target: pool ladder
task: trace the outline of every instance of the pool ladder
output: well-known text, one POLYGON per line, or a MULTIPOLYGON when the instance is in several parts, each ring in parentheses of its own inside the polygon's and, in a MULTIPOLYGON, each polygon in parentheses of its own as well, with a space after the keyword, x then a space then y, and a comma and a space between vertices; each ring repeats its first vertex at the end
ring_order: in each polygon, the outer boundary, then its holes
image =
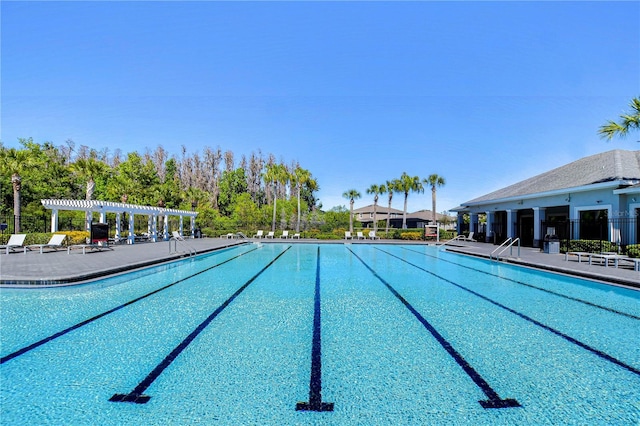
POLYGON ((510 256, 513 257, 513 245, 517 243, 517 258, 520 258, 520 238, 514 239, 510 237, 506 240, 498 247, 490 253, 490 259, 492 260, 495 253, 495 260, 498 261, 500 260, 500 255, 510 248, 510 256))
POLYGON ((189 254, 189 257, 194 257, 197 255, 197 251, 191 246, 183 239, 180 239, 173 237, 169 239, 169 252, 170 254, 174 252, 178 253, 178 243, 179 243, 188 250, 189 254), (173 243, 173 250, 172 247, 172 241, 173 243))

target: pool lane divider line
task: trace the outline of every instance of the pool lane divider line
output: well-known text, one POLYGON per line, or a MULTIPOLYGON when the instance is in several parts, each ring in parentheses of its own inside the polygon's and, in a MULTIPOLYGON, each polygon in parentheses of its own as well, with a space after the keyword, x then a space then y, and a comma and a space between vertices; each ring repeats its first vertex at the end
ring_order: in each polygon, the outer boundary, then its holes
POLYGON ((237 290, 199 325, 179 344, 128 394, 115 394, 108 400, 112 402, 128 402, 140 404, 147 403, 151 397, 144 394, 147 389, 180 354, 226 307, 266 270, 291 248, 290 245, 279 254, 237 290))
POLYGON ((378 249, 379 250, 435 277, 441 280, 453 285, 478 297, 513 314, 546 330, 594 354, 603 359, 621 367, 630 372, 640 376, 640 369, 627 364, 608 354, 557 330, 552 327, 530 317, 523 313, 517 311, 490 298, 432 272, 391 253, 378 249))
POLYGON ((125 303, 74 325, 47 337, 0 358, 0 365, 8 361, 32 350, 40 346, 79 328, 105 316, 146 298, 169 288, 177 284, 185 281, 210 270, 236 259, 257 249, 258 248, 254 248, 224 261, 196 273, 183 278, 125 303))
POLYGON ((489 399, 478 401, 482 407, 486 409, 493 408, 512 408, 521 406, 517 400, 509 398, 503 399, 498 394, 488 383, 441 334, 392 286, 373 269, 359 256, 349 248, 348 249, 374 276, 388 288, 391 292, 422 324, 432 335, 487 397, 489 399))
POLYGON ((419 254, 464 268, 484 274, 495 277, 518 284, 542 291, 559 297, 585 304, 589 306, 597 308, 634 319, 640 320, 640 317, 635 315, 597 304, 586 300, 573 297, 547 289, 543 288, 524 282, 510 278, 505 277, 489 272, 455 262, 454 262, 421 252, 403 247, 401 248, 404 250, 419 254))
POLYGON ((321 324, 320 276, 320 247, 317 248, 317 261, 315 285, 314 306, 313 334, 312 343, 311 368, 309 394, 309 402, 298 402, 296 405, 296 411, 314 411, 318 412, 329 411, 333 411, 334 407, 334 403, 330 402, 322 402, 321 390, 322 386, 321 324))

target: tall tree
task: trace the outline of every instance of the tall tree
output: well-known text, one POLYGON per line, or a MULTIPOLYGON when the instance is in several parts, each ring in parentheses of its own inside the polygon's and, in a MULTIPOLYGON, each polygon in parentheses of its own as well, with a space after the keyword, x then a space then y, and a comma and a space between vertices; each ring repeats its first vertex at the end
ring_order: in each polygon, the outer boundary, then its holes
POLYGON ((611 121, 599 128, 598 132, 602 138, 610 140, 615 136, 624 137, 628 134, 630 130, 640 130, 640 98, 636 97, 632 99, 629 105, 631 109, 629 113, 620 115, 620 119, 619 122, 611 121))
POLYGON ((107 172, 109 169, 107 165, 101 161, 91 158, 80 158, 74 162, 71 166, 72 171, 76 172, 82 178, 86 179, 85 200, 92 200, 96 188, 95 178, 99 175, 107 172))
POLYGON ((311 173, 307 170, 297 166, 294 171, 292 175, 292 180, 294 183, 297 190, 297 217, 296 232, 300 232, 301 212, 301 194, 302 188, 311 178, 311 173))
POLYGON ((377 207, 380 194, 386 192, 385 185, 372 184, 367 190, 367 194, 374 194, 374 214, 373 218, 374 224, 374 232, 377 232, 377 207))
POLYGON ((408 197, 410 192, 424 192, 424 188, 422 182, 418 176, 410 176, 404 171, 397 183, 396 191, 404 194, 404 208, 402 225, 402 229, 407 229, 406 221, 407 209, 407 205, 408 197))
POLYGON ((355 189, 351 189, 344 192, 343 195, 344 198, 349 199, 350 203, 350 216, 349 220, 350 232, 353 233, 353 208, 355 199, 357 199, 361 198, 361 194, 355 189))
POLYGON ((264 176, 265 183, 273 185, 273 204, 272 231, 276 232, 275 231, 277 204, 278 185, 286 186, 286 184, 290 179, 288 171, 284 165, 280 164, 270 163, 272 164, 267 164, 266 169, 264 176))
POLYGON ((19 233, 21 230, 21 201, 22 179, 21 175, 27 170, 31 162, 31 159, 27 151, 11 148, 11 149, 1 151, 0 162, 0 168, 6 174, 11 176, 11 182, 13 189, 13 200, 14 222, 14 233, 19 233))
POLYGON ((390 222, 391 210, 393 195, 396 191, 396 187, 398 186, 398 182, 397 178, 392 180, 387 180, 386 183, 381 190, 381 193, 388 193, 388 210, 386 222, 386 228, 385 232, 387 233, 389 232, 390 222))
POLYGON ((436 187, 440 187, 444 186, 446 182, 444 178, 436 174, 431 174, 428 178, 423 181, 423 183, 427 184, 431 187, 432 195, 432 218, 434 225, 437 221, 436 210, 436 187))

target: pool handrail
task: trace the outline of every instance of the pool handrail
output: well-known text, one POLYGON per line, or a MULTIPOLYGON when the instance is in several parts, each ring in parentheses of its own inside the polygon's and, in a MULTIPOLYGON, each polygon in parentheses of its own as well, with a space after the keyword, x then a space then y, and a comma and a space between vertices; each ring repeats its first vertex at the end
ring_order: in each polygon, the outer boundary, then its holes
POLYGON ((459 240, 465 238, 463 234, 460 234, 455 237, 440 244, 438 250, 443 247, 447 244, 456 240, 459 240))
POLYGON ((503 249, 497 253, 495 260, 498 261, 500 260, 500 255, 506 251, 507 249, 511 249, 510 254, 512 257, 513 253, 513 246, 517 241, 518 245, 518 253, 517 257, 520 258, 520 238, 513 239, 512 237, 509 237, 499 246, 490 253, 490 260, 492 260, 494 253, 503 248, 503 249), (502 247, 506 245, 504 248, 502 247))
POLYGON ((189 257, 194 257, 198 254, 197 253, 196 249, 189 245, 183 237, 174 235, 174 236, 169 239, 169 253, 178 252, 177 248, 179 243, 182 245, 187 249, 189 253, 189 257), (171 242, 173 241, 174 243, 174 249, 172 250, 171 242))

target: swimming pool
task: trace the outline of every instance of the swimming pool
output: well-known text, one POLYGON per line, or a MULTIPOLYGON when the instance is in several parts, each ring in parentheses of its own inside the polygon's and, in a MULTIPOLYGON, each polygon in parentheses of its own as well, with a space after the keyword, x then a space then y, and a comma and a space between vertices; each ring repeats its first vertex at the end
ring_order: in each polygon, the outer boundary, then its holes
POLYGON ((160 267, 107 279, 89 285, 48 289, 1 289, 1 399, 3 424, 336 424, 637 424, 640 420, 640 292, 439 251, 435 247, 411 245, 311 244, 249 244, 160 267))

